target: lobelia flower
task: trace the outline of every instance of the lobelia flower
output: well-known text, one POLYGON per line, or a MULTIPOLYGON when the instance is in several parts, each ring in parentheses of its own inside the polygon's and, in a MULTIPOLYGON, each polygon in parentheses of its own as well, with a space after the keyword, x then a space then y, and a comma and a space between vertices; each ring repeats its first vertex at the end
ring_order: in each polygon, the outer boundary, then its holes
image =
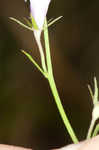
POLYGON ((39 30, 42 30, 43 28, 45 18, 48 10, 49 4, 51 0, 30 0, 30 11, 33 18, 39 30))

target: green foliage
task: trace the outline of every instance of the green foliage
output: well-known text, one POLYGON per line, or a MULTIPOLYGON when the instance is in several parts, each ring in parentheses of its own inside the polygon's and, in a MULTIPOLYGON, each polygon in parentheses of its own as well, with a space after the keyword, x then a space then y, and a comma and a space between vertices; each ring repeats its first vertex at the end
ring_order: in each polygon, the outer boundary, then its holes
POLYGON ((49 27, 55 23, 56 22, 60 20, 63 16, 59 16, 59 17, 51 21, 49 21, 48 26, 49 27))
POLYGON ((32 28, 32 23, 26 18, 24 18, 24 19, 29 27, 32 28))
POLYGON ((33 31, 34 30, 30 27, 24 24, 20 21, 12 17, 9 18, 14 21, 23 27, 29 30, 33 31))
POLYGON ((37 63, 32 57, 30 54, 23 50, 21 50, 23 54, 27 56, 30 61, 34 64, 41 73, 45 76, 45 74, 41 68, 37 63))
POLYGON ((30 15, 31 19, 33 28, 36 30, 38 30, 39 29, 34 18, 33 17, 31 13, 30 15))
POLYGON ((93 136, 91 135, 96 135, 99 130, 99 123, 97 127, 96 125, 96 130, 95 128, 94 133, 93 130, 94 126, 96 121, 97 121, 98 118, 99 120, 99 106, 98 93, 98 89, 97 80, 95 76, 94 79, 94 95, 91 88, 89 84, 88 87, 88 88, 93 101, 93 105, 92 118, 90 126, 88 131, 87 138, 88 139, 92 137, 93 136), (93 134, 91 133, 93 132, 93 134))
POLYGON ((97 124, 92 136, 92 137, 97 135, 99 131, 99 124, 97 124))

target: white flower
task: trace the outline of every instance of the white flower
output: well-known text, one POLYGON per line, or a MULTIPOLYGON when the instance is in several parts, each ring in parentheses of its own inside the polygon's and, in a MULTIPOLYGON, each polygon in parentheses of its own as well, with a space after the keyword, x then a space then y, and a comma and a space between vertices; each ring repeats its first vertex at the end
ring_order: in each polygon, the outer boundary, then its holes
POLYGON ((49 4, 51 0, 30 0, 30 10, 33 17, 39 29, 42 30, 45 18, 48 10, 49 4))

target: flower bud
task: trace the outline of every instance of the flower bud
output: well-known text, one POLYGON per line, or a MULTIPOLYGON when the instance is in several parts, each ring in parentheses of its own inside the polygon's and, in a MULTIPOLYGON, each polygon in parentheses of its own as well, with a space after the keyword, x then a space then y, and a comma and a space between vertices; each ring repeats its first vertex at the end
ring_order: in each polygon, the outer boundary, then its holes
POLYGON ((30 0, 30 11, 32 15, 32 16, 34 19, 38 27, 38 29, 42 30, 45 18, 48 10, 49 4, 51 0, 30 0))

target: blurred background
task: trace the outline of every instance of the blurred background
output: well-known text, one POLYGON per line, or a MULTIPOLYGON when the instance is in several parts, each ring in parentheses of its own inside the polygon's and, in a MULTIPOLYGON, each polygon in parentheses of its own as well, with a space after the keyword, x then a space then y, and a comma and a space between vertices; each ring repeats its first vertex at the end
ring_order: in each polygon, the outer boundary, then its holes
MULTIPOLYGON (((12 144, 20 146, 31 147, 35 149, 45 150, 58 147, 61 147, 72 142, 67 132, 61 119, 57 109, 52 95, 49 87, 48 83, 40 73, 31 63, 21 52, 21 48, 25 50, 32 53, 33 58, 40 64, 40 60, 39 53, 33 34, 29 31, 21 27, 17 24, 9 19, 9 17, 13 17, 18 19, 24 22, 24 17, 28 18, 29 14, 29 4, 24 2, 24 0, 3 0, 0 4, 0 143, 5 144, 12 144)), ((99 0, 63 0, 59 1, 55 0, 52 0, 48 13, 48 19, 55 18, 60 16, 64 17, 59 21, 49 28, 50 41, 51 47, 51 52, 55 78, 58 90, 65 110, 79 140, 83 140, 85 137, 91 120, 92 102, 87 86, 89 83, 93 88, 93 78, 95 74, 99 81, 99 61, 98 57, 99 53, 99 22, 98 18, 99 14, 99 0)))

